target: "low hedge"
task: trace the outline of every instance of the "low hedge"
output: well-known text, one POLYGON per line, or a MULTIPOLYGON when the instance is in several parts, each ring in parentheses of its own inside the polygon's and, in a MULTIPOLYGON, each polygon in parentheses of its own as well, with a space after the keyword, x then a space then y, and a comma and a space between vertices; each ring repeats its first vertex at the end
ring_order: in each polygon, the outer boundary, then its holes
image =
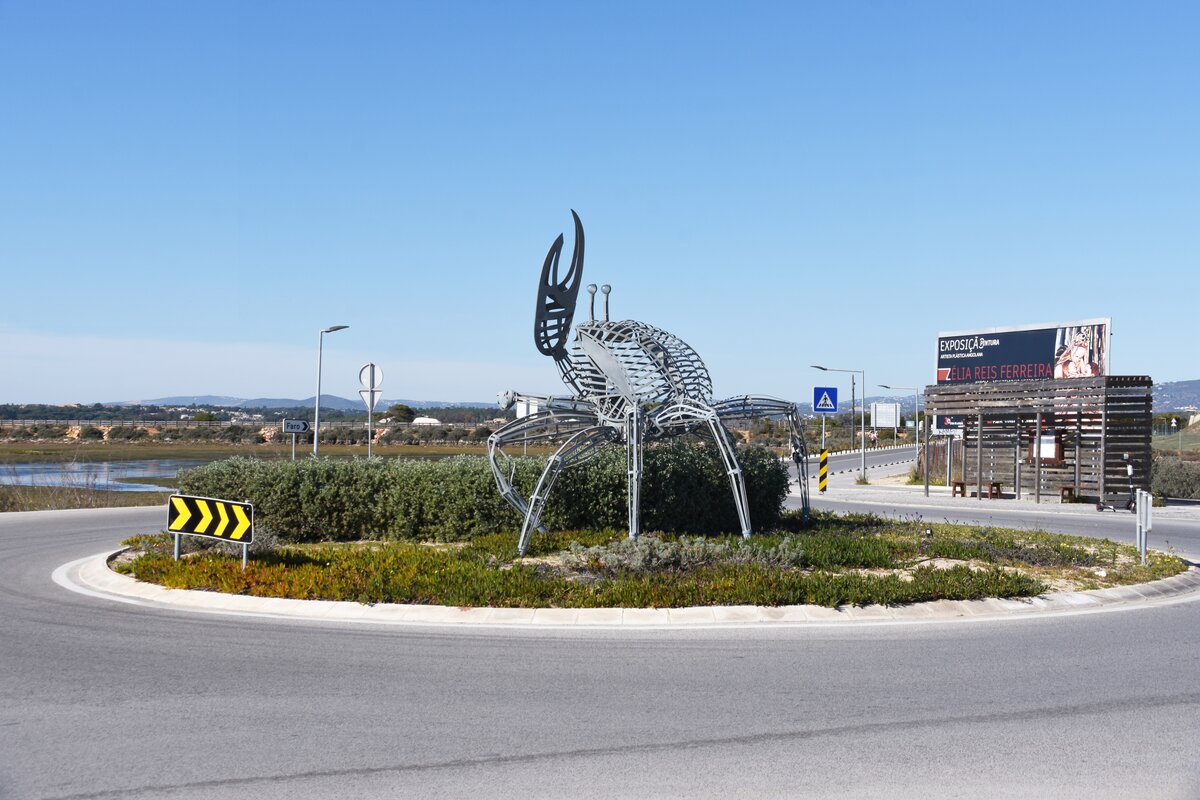
MULTIPOLYGON (((458 456, 441 460, 383 459, 268 461, 237 457, 182 472, 178 480, 180 493, 251 502, 255 507, 255 525, 282 543, 384 539, 456 541, 519 528, 522 519, 501 498, 485 457, 458 456)), ((642 529, 681 533, 720 533, 740 530, 731 490, 721 459, 710 446, 676 442, 646 448, 642 492, 642 529)), ((550 529, 625 528, 628 522, 625 449, 611 446, 586 463, 561 472, 544 510, 543 521, 550 529)), ((738 456, 745 477, 752 524, 760 531, 778 525, 788 483, 787 469, 776 456, 760 448, 740 448, 738 456)), ((513 483, 524 498, 530 495, 545 464, 545 458, 513 458, 513 483)))

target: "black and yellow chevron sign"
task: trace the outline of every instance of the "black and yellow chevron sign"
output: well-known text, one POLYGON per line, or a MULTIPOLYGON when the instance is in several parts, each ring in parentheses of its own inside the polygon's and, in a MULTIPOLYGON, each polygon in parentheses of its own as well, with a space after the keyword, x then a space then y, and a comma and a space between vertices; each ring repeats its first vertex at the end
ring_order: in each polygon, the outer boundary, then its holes
POLYGON ((819 492, 823 494, 826 490, 828 471, 828 458, 829 452, 827 449, 821 451, 819 463, 819 492))
POLYGON ((168 532, 205 536, 243 543, 253 542, 253 505, 217 499, 179 495, 173 495, 169 498, 168 511, 168 532))

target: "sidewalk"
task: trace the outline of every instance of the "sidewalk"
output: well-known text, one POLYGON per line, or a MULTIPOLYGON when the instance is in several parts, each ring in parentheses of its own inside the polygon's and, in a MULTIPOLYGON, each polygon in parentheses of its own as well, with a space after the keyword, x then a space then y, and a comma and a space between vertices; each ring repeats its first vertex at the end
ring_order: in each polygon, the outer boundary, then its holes
MULTIPOLYGON (((950 487, 931 485, 926 497, 924 485, 910 485, 906 483, 911 461, 867 470, 869 485, 856 484, 858 471, 848 471, 831 476, 824 496, 816 490, 816 481, 810 473, 810 499, 815 507, 820 507, 825 500, 833 504, 852 502, 887 504, 898 506, 942 510, 963 513, 1032 512, 1049 515, 1068 515, 1096 517, 1100 514, 1113 515, 1110 511, 1098 512, 1093 502, 1061 503, 1059 497, 1043 495, 1038 503, 1029 492, 1015 498, 1010 487, 1000 498, 990 499, 986 496, 986 485, 983 498, 975 496, 976 486, 967 486, 968 497, 952 496, 950 487)), ((1200 502, 1180 500, 1162 507, 1155 507, 1152 512, 1154 520, 1193 520, 1200 528, 1200 502)), ((1134 515, 1121 507, 1114 513, 1129 520, 1132 529, 1134 515)), ((789 487, 790 497, 798 501, 795 483, 789 487)))

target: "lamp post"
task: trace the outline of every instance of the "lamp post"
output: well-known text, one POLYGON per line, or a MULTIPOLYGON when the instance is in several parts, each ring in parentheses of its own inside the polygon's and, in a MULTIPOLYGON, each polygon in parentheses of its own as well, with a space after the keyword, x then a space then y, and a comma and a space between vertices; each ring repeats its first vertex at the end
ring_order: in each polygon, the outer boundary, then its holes
POLYGON ((1183 428, 1178 423, 1178 421, 1174 416, 1171 420, 1171 429, 1178 429, 1178 450, 1180 459, 1182 459, 1182 432, 1183 428))
MULTIPOLYGON (((865 380, 865 370, 842 369, 832 368, 816 365, 810 365, 811 367, 822 371, 831 372, 843 372, 852 374, 852 407, 854 402, 853 397, 853 375, 857 374, 861 376, 864 389, 863 407, 861 412, 860 441, 860 450, 861 454, 860 469, 860 478, 865 481, 866 477, 865 470, 865 389, 866 385, 865 380)), ((853 426, 853 407, 851 412, 852 428, 853 426)))
POLYGON ((892 390, 910 390, 914 392, 914 444, 919 448, 919 423, 918 416, 919 412, 918 393, 918 387, 906 387, 881 384, 877 387, 892 390))
POLYGON ((318 364, 318 371, 317 390, 315 400, 313 457, 318 456, 319 440, 319 419, 321 388, 322 359, 323 355, 323 338, 324 334, 344 330, 350 326, 345 325, 335 325, 320 330, 319 335, 318 364))

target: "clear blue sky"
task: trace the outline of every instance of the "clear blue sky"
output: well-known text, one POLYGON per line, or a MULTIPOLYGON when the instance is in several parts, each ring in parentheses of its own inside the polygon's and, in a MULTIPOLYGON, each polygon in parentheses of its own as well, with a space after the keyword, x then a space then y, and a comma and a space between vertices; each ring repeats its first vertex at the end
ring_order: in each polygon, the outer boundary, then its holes
POLYGON ((190 394, 308 397, 315 391, 318 329, 338 323, 351 328, 325 337, 324 391, 354 397, 359 366, 370 359, 383 366, 385 397, 489 401, 498 390, 561 391, 554 365, 534 350, 531 332, 538 271, 548 246, 578 209, 588 234, 585 280, 613 284, 613 315, 662 326, 692 344, 708 362, 718 396, 760 392, 807 401, 814 384, 850 385, 808 368, 811 363, 866 370, 868 385, 932 383, 936 332, 1112 316, 1112 371, 1168 381, 1200 378, 1195 350, 1200 237, 1200 4, 1079 2, 743 3, 60 2, 0 1, 0 402, 92 402, 190 394))

